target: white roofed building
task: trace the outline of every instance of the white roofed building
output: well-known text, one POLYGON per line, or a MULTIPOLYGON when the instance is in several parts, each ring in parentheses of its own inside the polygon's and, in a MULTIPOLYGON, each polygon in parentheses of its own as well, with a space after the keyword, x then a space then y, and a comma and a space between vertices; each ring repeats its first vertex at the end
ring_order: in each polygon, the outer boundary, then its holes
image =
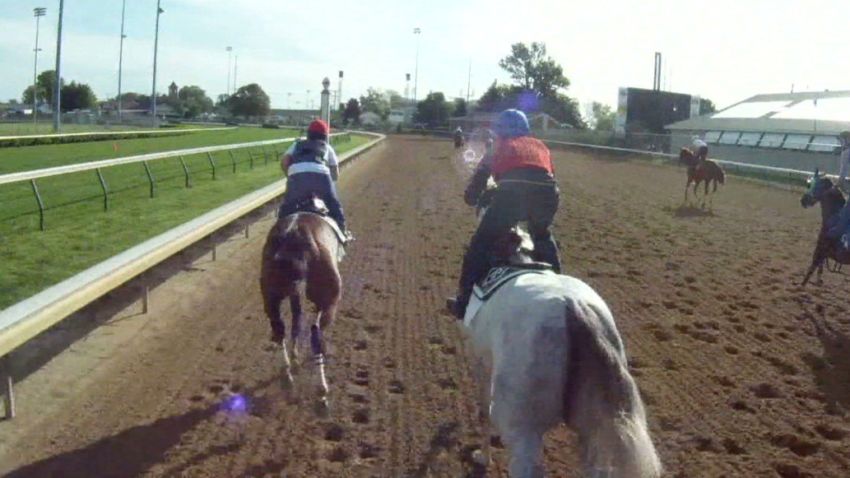
POLYGON ((690 146, 695 136, 703 139, 709 146, 709 156, 729 160, 802 170, 812 170, 817 167, 822 171, 834 173, 838 170, 837 149, 839 144, 837 135, 842 131, 850 130, 850 91, 824 91, 780 94, 763 94, 754 96, 710 115, 696 117, 670 124, 666 127, 673 135, 672 144, 674 152, 683 146, 690 146))

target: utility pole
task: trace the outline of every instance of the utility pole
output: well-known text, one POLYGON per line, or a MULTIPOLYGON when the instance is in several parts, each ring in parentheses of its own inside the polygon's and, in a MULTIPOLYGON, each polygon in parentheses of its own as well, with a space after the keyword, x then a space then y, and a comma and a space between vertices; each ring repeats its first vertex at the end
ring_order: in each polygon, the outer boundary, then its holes
POLYGON ((125 22, 125 16, 126 0, 122 0, 122 7, 121 26, 120 37, 119 58, 118 81, 118 87, 117 106, 119 123, 122 119, 122 78, 123 56, 123 46, 126 36, 124 32, 125 22))
POLYGON ((226 95, 230 96, 231 88, 231 59, 233 47, 227 45, 226 50, 228 52, 227 73, 227 80, 226 95))
POLYGON ((37 70, 38 52, 42 50, 38 47, 39 41, 39 31, 40 17, 45 16, 46 12, 46 8, 42 7, 37 7, 33 10, 36 21, 36 32, 34 54, 33 92, 33 117, 34 125, 36 125, 38 120, 37 116, 38 112, 37 108, 38 100, 37 75, 37 70))
POLYGON ((472 61, 470 58, 469 62, 468 77, 467 92, 466 97, 467 109, 468 111, 470 95, 471 79, 471 71, 472 61))
POLYGON ((233 76, 233 81, 232 90, 235 95, 237 88, 236 86, 237 82, 238 60, 238 55, 235 55, 234 61, 233 76))
POLYGON ((155 34, 154 54, 153 73, 153 81, 151 102, 152 106, 152 118, 153 124, 155 127, 157 123, 156 102, 156 91, 157 69, 158 39, 160 15, 165 12, 160 5, 162 0, 157 0, 157 8, 155 34))
POLYGON ((416 57, 415 62, 414 85, 414 103, 415 105, 418 97, 418 69, 419 47, 420 41, 421 29, 416 27, 413 32, 416 36, 417 39, 416 44, 416 57))
POLYGON ((343 73, 344 73, 341 69, 339 72, 338 84, 337 99, 338 104, 339 103, 338 107, 342 112, 342 105, 343 101, 342 96, 342 89, 343 73))
POLYGON ((54 95, 54 109, 53 128, 54 132, 59 132, 61 124, 61 66, 61 54, 62 32, 62 27, 64 7, 64 0, 59 0, 59 10, 57 32, 56 64, 55 68, 54 95))

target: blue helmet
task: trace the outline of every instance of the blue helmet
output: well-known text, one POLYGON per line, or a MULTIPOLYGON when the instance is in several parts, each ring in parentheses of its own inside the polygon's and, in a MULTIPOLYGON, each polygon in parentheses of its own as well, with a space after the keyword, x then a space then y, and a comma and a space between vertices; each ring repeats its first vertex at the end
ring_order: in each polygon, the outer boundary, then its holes
POLYGON ((515 137, 526 136, 530 134, 530 127, 526 116, 522 111, 515 109, 507 109, 499 114, 494 126, 494 130, 499 137, 505 137, 510 138, 515 137))

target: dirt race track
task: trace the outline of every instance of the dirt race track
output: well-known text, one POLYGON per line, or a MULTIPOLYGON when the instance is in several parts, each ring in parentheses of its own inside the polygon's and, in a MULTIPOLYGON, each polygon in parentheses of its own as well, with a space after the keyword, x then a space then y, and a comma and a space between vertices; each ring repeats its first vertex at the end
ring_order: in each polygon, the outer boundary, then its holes
MULTIPOLYGON (((454 286, 462 249, 472 230, 472 214, 461 202, 462 181, 450 165, 453 150, 448 140, 393 137, 346 170, 340 189, 358 239, 343 264, 344 302, 340 316, 328 333, 332 410, 329 418, 318 418, 307 404, 288 401, 278 386, 278 365, 267 343, 269 333, 257 287, 260 251, 269 219, 254 227, 250 240, 236 234, 219 247, 217 262, 202 254, 153 272, 162 283, 152 292, 152 312, 141 316, 139 305, 117 293, 84 312, 76 322, 102 324, 81 332, 66 324, 52 334, 71 343, 37 371, 24 374, 18 388, 19 418, 0 424, 0 472, 10 477, 123 477, 146 476, 231 477, 377 477, 476 476, 468 456, 481 439, 474 390, 463 343, 454 322, 440 310, 454 286), (247 396, 248 410, 243 414, 223 413, 221 405, 232 392, 247 396)), ((631 365, 648 406, 651 430, 670 477, 850 477, 850 303, 847 278, 827 273, 823 287, 798 288, 818 225, 819 211, 800 209, 799 194, 731 177, 716 199, 713 216, 679 208, 685 173, 680 168, 560 150, 554 154, 564 198, 555 229, 564 249, 566 272, 588 281, 609 302, 624 338, 631 365)), ((546 460, 552 477, 575 476, 571 437, 564 428, 547 437, 546 460)), ((497 450, 488 476, 505 477, 505 451, 497 450)), ((37 355, 32 345, 20 355, 37 355)))

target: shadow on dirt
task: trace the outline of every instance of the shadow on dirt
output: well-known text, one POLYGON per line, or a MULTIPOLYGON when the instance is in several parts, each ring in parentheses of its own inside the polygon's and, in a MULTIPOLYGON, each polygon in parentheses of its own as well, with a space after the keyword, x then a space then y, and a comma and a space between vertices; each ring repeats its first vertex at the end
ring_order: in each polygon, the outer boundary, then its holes
POLYGON ((823 347, 823 355, 819 357, 812 354, 804 355, 803 360, 811 367, 817 386, 823 394, 827 413, 840 416, 844 415, 850 408, 850 383, 847 379, 850 374, 850 335, 836 329, 823 318, 810 317, 811 322, 814 326, 817 336, 823 347))
POLYGON ((688 205, 681 205, 675 208, 667 206, 664 209, 665 212, 671 213, 672 216, 678 218, 712 217, 716 217, 713 211, 688 205))

